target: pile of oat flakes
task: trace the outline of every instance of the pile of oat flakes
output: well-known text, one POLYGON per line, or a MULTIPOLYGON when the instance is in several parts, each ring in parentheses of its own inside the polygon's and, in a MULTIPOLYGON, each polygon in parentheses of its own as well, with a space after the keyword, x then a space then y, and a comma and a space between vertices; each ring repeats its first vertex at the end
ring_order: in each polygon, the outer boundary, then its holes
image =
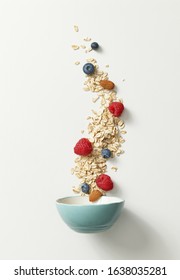
MULTIPOLYGON (((106 90, 100 85, 100 81, 105 80, 109 80, 108 73, 100 70, 96 60, 93 58, 88 58, 87 61, 93 64, 95 68, 95 72, 91 75, 86 75, 86 79, 84 83, 84 91, 89 91, 97 94, 94 96, 93 94, 92 102, 100 102, 100 107, 98 111, 92 110, 92 115, 87 117, 89 121, 87 130, 90 137, 88 138, 93 145, 93 150, 91 154, 87 156, 77 156, 75 159, 75 165, 73 169, 72 167, 71 173, 77 176, 80 180, 80 185, 76 187, 73 187, 73 191, 82 195, 86 195, 81 190, 81 184, 86 183, 90 186, 90 194, 95 190, 99 190, 104 196, 106 192, 98 188, 96 183, 96 179, 98 176, 107 172, 107 159, 102 157, 101 152, 102 148, 108 148, 111 152, 111 157, 113 158, 120 155, 124 152, 121 148, 121 146, 125 141, 122 135, 126 133, 124 129, 125 125, 123 120, 121 118, 113 116, 108 109, 109 104, 116 101, 123 103, 123 101, 117 97, 117 93, 116 90, 106 90)), ((88 54, 92 49, 83 45, 77 45, 75 44, 71 47, 76 51, 82 49, 88 54)), ((83 39, 87 44, 92 40, 88 37, 83 39)), ((79 32, 78 26, 74 26, 75 32, 79 32)), ((110 168, 117 172, 117 167, 114 166, 110 168)), ((76 61, 74 65, 80 65, 80 61, 76 61)), ((110 65, 106 65, 107 69, 110 65)))

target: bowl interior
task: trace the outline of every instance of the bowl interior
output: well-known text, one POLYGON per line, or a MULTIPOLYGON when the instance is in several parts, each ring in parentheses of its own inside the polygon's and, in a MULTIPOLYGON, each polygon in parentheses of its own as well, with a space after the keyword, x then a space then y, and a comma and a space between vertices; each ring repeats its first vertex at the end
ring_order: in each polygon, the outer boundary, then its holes
POLYGON ((61 198, 56 201, 57 204, 72 205, 70 206, 75 205, 79 206, 86 205, 93 205, 91 206, 98 205, 102 205, 118 203, 124 202, 124 200, 120 198, 116 197, 114 197, 102 196, 101 198, 94 202, 90 202, 88 196, 74 196, 72 197, 67 197, 61 198))

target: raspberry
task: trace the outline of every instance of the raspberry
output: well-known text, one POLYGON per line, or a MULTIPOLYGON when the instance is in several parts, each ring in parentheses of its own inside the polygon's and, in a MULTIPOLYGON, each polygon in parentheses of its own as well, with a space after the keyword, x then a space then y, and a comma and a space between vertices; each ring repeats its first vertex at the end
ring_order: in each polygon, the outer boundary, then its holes
POLYGON ((74 153, 78 155, 85 156, 89 155, 92 151, 93 150, 92 143, 86 138, 81 138, 76 144, 74 148, 74 153))
POLYGON ((113 183, 110 177, 111 176, 109 176, 105 174, 101 174, 101 175, 97 177, 96 182, 97 186, 102 189, 102 190, 107 191, 111 190, 113 187, 113 183))
POLYGON ((109 106, 108 108, 111 113, 116 117, 119 117, 122 113, 124 109, 124 105, 120 102, 112 102, 109 106))

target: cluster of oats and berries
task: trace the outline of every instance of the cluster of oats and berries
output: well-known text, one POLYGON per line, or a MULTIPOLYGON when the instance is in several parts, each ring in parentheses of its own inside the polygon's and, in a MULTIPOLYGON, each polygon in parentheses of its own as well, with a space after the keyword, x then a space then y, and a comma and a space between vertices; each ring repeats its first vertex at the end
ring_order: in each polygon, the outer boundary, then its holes
MULTIPOLYGON (((81 180, 79 186, 73 187, 73 192, 83 195, 89 196, 89 201, 94 202, 96 201, 107 192, 113 189, 113 181, 109 175, 107 175, 107 162, 113 158, 120 155, 124 152, 121 147, 125 141, 123 136, 126 132, 124 129, 125 125, 121 116, 124 110, 123 100, 118 98, 115 83, 109 80, 108 73, 99 69, 99 66, 95 58, 87 58, 87 59, 82 68, 85 75, 84 87, 84 91, 93 93, 92 102, 100 102, 100 106, 98 111, 92 110, 92 115, 87 117, 89 121, 87 129, 88 137, 84 137, 78 140, 74 147, 74 152, 77 156, 75 159, 75 165, 72 169, 71 172, 81 180)), ((88 54, 92 51, 98 52, 102 47, 96 42, 92 42, 91 38, 87 37, 83 39, 83 44, 76 44, 72 45, 73 50, 82 50, 88 54)), ((79 28, 75 24, 74 28, 75 32, 79 32, 79 28)), ((110 168, 116 172, 118 169, 115 165, 110 168)), ((80 61, 75 61, 75 65, 81 65, 80 61)), ((80 131, 83 135, 84 130, 80 131)), ((104 66, 108 68, 109 64, 104 66)))

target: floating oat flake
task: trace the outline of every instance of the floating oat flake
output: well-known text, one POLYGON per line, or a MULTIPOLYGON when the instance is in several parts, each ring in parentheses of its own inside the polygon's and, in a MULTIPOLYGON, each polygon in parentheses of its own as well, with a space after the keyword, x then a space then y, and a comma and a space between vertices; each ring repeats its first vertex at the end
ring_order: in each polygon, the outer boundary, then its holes
POLYGON ((91 38, 87 37, 83 39, 85 40, 83 41, 87 41, 87 42, 91 41, 91 38))
POLYGON ((89 49, 85 50, 85 53, 91 52, 92 50, 92 48, 87 48, 89 49))
POLYGON ((117 172, 118 168, 114 166, 110 168, 116 172, 117 172))
POLYGON ((96 96, 92 98, 93 103, 95 103, 99 98, 99 96, 96 96))
POLYGON ((74 25, 74 30, 75 32, 79 32, 79 27, 76 25, 74 25))
POLYGON ((78 50, 79 48, 79 46, 77 45, 72 45, 72 47, 74 50, 78 50))

